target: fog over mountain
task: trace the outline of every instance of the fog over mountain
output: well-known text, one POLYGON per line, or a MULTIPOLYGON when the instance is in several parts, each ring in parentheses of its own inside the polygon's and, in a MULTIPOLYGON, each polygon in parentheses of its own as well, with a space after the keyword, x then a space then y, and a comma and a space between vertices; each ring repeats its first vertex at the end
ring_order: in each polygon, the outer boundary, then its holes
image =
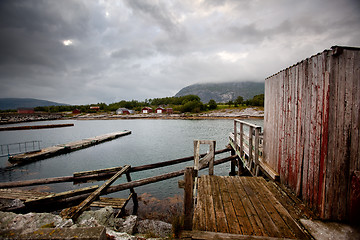
POLYGON ((192 94, 200 97, 203 103, 208 103, 212 99, 218 102, 222 102, 224 103, 230 101, 234 101, 238 96, 242 96, 246 100, 251 98, 256 95, 264 93, 264 82, 228 82, 226 83, 216 83, 194 84, 186 87, 182 89, 175 95, 176 97, 181 96, 192 94))

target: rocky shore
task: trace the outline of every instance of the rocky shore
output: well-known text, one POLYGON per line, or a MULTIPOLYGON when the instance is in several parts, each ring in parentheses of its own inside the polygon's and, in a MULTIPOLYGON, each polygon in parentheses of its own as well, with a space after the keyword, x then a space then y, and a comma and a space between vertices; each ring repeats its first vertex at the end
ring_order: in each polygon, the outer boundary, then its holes
POLYGON ((88 231, 97 227, 104 227, 106 231, 107 239, 121 240, 152 239, 164 239, 172 237, 172 225, 168 223, 157 220, 151 220, 147 219, 143 220, 134 215, 127 216, 123 218, 115 218, 114 210, 110 207, 106 207, 95 211, 85 211, 75 222, 71 219, 63 219, 58 215, 50 213, 37 213, 17 214, 9 212, 0 212, 0 239, 13 239, 22 238, 39 232, 39 230, 45 230, 42 232, 55 232, 56 229, 65 232, 71 229, 88 229, 88 231), (54 229, 51 231, 44 231, 48 229, 54 229))
POLYGON ((119 115, 111 113, 100 113, 78 114, 76 115, 56 113, 45 113, 23 114, 10 113, 8 114, 0 114, 0 124, 8 124, 26 122, 38 121, 55 120, 65 119, 88 120, 100 120, 123 119, 216 119, 239 118, 243 119, 250 118, 264 118, 264 110, 262 109, 248 107, 250 108, 242 109, 235 108, 227 109, 215 110, 202 113, 193 113, 171 114, 160 114, 156 113, 142 114, 143 113, 119 115))
POLYGON ((207 112, 201 113, 193 113, 171 114, 161 114, 155 113, 141 114, 143 113, 126 115, 106 114, 82 114, 76 115, 71 117, 71 119, 86 120, 98 120, 121 119, 215 119, 240 118, 244 119, 249 118, 264 118, 264 109, 252 108, 240 109, 232 108, 234 109, 229 109, 215 110, 207 112))
POLYGON ((63 115, 59 113, 39 113, 27 114, 7 113, 4 113, 0 114, 0 125, 3 124, 8 124, 26 122, 39 121, 58 120, 63 118, 63 115))

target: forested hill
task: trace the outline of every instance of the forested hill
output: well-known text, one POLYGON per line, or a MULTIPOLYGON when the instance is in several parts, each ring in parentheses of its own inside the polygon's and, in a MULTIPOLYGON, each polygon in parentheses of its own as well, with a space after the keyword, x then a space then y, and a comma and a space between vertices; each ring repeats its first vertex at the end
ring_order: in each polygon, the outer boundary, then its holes
POLYGON ((245 100, 253 98, 255 95, 264 94, 264 82, 228 82, 226 83, 214 83, 196 84, 188 86, 180 90, 175 96, 176 97, 188 95, 190 94, 199 96, 203 103, 208 103, 212 99, 218 102, 222 102, 224 103, 230 101, 234 101, 238 96, 242 96, 245 100))
POLYGON ((20 108, 33 108, 41 106, 51 106, 68 105, 66 104, 60 103, 44 100, 35 99, 31 98, 0 98, 0 110, 12 110, 20 108))

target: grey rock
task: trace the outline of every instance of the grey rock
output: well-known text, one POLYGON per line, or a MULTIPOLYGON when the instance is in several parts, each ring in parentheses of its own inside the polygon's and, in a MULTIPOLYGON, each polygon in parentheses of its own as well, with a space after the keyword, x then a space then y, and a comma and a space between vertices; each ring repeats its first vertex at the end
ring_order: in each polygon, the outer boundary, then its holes
POLYGON ((22 234, 28 233, 42 227, 53 227, 58 226, 65 223, 67 220, 62 219, 60 216, 48 213, 35 213, 21 214, 17 214, 6 212, 0 212, 0 230, 15 230, 22 234))
POLYGON ((133 234, 134 232, 137 221, 137 216, 133 215, 129 215, 131 216, 127 216, 124 220, 120 220, 117 225, 116 224, 115 230, 119 232, 125 232, 129 234, 133 234))
POLYGON ((106 207, 96 211, 86 211, 80 215, 76 221, 76 224, 81 226, 88 225, 97 225, 95 224, 102 225, 108 227, 113 227, 115 223, 114 220, 113 208, 111 207, 106 207))
POLYGON ((151 220, 145 219, 147 220, 142 220, 137 222, 136 229, 137 232, 143 234, 147 234, 154 235, 158 237, 164 238, 169 236, 172 232, 172 225, 168 223, 156 220, 151 220))
POLYGON ((137 240, 138 238, 127 233, 123 232, 117 232, 107 228, 106 231, 107 235, 111 236, 113 239, 118 240, 137 240))

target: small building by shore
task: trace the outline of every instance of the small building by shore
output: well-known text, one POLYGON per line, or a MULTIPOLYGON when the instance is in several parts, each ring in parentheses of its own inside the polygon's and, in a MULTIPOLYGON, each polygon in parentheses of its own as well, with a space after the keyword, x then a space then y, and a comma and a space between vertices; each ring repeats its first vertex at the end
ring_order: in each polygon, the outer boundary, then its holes
POLYGON ((35 112, 34 109, 35 108, 18 108, 17 111, 17 113, 22 114, 33 114, 35 112))
POLYGON ((116 110, 116 114, 133 114, 134 112, 134 110, 130 110, 126 108, 120 108, 116 110))
POLYGON ((165 113, 166 110, 162 107, 158 107, 156 110, 157 111, 155 112, 160 114, 165 113))
POLYGON ((153 109, 149 107, 145 107, 143 108, 142 109, 142 113, 148 114, 146 113, 152 113, 153 109))

